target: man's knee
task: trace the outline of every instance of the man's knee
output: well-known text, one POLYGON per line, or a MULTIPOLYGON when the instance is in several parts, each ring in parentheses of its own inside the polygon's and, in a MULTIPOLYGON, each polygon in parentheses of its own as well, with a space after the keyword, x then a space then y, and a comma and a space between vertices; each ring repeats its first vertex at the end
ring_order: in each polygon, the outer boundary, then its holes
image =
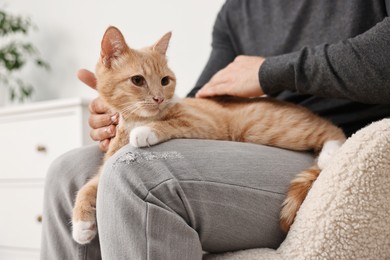
POLYGON ((101 194, 112 192, 114 192, 122 187, 132 193, 144 200, 150 190, 168 180, 177 178, 172 172, 175 167, 173 161, 181 158, 178 153, 161 151, 155 151, 152 149, 138 149, 127 145, 121 149, 105 163, 102 173, 99 180, 99 190, 105 191, 101 194))

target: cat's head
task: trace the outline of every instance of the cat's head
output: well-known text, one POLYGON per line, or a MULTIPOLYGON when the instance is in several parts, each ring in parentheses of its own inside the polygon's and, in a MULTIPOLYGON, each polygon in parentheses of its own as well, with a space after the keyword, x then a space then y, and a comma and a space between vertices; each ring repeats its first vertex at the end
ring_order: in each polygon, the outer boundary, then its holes
POLYGON ((101 45, 101 55, 98 63, 96 67, 97 89, 100 95, 111 108, 120 113, 125 120, 136 117, 147 118, 155 118, 162 114, 174 101, 174 93, 176 82, 175 74, 168 68, 166 57, 166 53, 171 35, 170 31, 152 46, 137 50, 129 48, 122 34, 116 27, 109 27, 104 34, 101 45))

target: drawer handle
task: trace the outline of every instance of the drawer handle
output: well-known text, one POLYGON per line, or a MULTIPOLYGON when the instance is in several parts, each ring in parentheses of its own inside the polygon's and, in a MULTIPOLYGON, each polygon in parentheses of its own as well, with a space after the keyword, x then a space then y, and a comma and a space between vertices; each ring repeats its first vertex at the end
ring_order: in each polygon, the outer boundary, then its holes
POLYGON ((47 148, 43 145, 37 145, 36 148, 37 152, 39 152, 43 153, 47 152, 47 148))
POLYGON ((42 223, 42 215, 38 215, 36 219, 36 220, 38 223, 42 223))

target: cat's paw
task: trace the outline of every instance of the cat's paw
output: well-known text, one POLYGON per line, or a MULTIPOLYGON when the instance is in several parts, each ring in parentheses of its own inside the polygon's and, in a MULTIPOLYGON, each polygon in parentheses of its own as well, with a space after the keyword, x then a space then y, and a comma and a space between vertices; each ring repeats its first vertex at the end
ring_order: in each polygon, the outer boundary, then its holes
POLYGON ((134 147, 146 147, 157 144, 159 140, 157 136, 150 127, 146 126, 139 126, 131 130, 129 138, 129 143, 134 147))
POLYGON ((96 221, 74 221, 73 224, 72 236, 75 241, 80 244, 87 244, 91 242, 96 235, 97 234, 97 230, 96 221))
POLYGON ((318 157, 317 166, 322 170, 328 165, 336 151, 342 146, 343 142, 342 142, 338 140, 331 140, 325 142, 323 147, 318 157))

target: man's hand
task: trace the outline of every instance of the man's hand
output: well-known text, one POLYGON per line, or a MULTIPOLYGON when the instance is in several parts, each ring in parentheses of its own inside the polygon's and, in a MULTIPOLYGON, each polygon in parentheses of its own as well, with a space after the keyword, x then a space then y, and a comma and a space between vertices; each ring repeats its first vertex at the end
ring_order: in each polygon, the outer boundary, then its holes
MULTIPOLYGON (((108 149, 109 143, 111 138, 115 136, 116 130, 116 126, 119 120, 119 116, 117 113, 113 113, 107 108, 99 96, 89 103, 89 109, 90 113, 89 120, 89 124, 92 129, 90 133, 91 138, 96 141, 100 141, 99 148, 105 153, 108 149)), ((84 83, 90 87, 96 90, 96 79, 93 73, 89 71, 81 68, 78 72, 78 78, 84 83)))
POLYGON ((258 76, 260 67, 265 60, 263 57, 251 56, 237 56, 235 60, 223 69, 217 72, 203 88, 199 90, 196 96, 202 98, 214 96, 227 95, 243 97, 252 97, 264 95, 260 85, 258 76))

